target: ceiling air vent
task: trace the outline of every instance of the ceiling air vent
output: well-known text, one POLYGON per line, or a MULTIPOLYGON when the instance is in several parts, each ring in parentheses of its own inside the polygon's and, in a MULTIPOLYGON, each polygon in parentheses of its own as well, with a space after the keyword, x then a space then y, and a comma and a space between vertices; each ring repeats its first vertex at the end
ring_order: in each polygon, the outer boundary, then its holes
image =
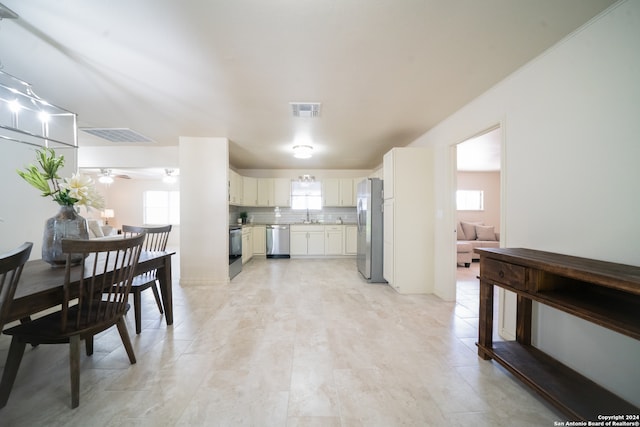
POLYGON ((320 116, 321 103, 315 103, 291 102, 292 112, 294 117, 311 118, 315 118, 320 116))
POLYGON ((101 138, 113 142, 154 142, 154 141, 128 128, 80 128, 82 131, 101 138))

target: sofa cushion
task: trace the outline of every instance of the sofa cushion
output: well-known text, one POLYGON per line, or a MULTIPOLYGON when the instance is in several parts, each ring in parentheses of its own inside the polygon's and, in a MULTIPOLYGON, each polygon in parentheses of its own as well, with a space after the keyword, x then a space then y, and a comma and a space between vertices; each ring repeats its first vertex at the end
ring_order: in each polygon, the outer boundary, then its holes
POLYGON ((496 241, 496 237, 495 233, 494 226, 490 226, 476 225, 475 230, 477 236, 477 240, 486 241, 496 241))
POLYGON ((463 230, 461 226, 461 224, 458 220, 457 224, 457 228, 456 232, 457 236, 457 240, 467 240, 463 230))
POLYGON ((474 223, 464 222, 460 222, 465 238, 464 240, 476 240, 477 236, 475 228, 476 225, 482 225, 482 223, 474 223))
POLYGON ((111 226, 109 225, 103 225, 105 226, 101 226, 102 231, 104 236, 111 236, 117 234, 116 230, 111 226))
POLYGON ((95 238, 104 237, 104 235, 100 222, 97 220, 91 219, 87 219, 87 223, 89 235, 90 238, 95 238))
POLYGON ((470 242, 466 241, 461 241, 456 244, 458 253, 464 253, 469 252, 469 253, 473 251, 473 246, 470 242))

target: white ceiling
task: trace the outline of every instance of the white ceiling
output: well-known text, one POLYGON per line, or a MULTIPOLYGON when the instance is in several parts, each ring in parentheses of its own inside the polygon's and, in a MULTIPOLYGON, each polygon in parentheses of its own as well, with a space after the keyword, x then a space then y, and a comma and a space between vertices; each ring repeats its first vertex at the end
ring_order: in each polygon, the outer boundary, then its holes
MULTIPOLYGON (((4 4, 19 14, 19 20, 0 20, 0 60, 5 71, 32 84, 37 95, 79 114, 79 126, 130 128, 156 141, 145 145, 177 145, 179 136, 229 137, 231 163, 238 168, 337 169, 373 168, 381 163, 382 154, 392 147, 407 144, 613 3, 611 0, 221 0, 110 0, 2 0, 4 4), (321 118, 292 118, 289 102, 322 102, 321 118), (309 141, 314 148, 314 158, 304 160, 292 158, 291 147, 298 141, 309 141)), ((80 145, 128 145, 107 142, 80 131, 80 145)))
POLYGON ((456 146, 457 162, 457 171, 466 171, 491 172, 500 171, 501 167, 501 129, 498 128, 469 139, 461 143, 456 146))

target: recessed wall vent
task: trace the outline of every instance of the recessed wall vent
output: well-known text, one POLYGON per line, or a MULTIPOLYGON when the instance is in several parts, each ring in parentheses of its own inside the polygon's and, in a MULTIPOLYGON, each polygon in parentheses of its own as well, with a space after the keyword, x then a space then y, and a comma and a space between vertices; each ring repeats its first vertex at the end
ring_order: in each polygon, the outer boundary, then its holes
POLYGON ((320 116, 321 107, 321 103, 297 102, 291 102, 292 112, 294 117, 309 118, 315 118, 320 116))
POLYGON ((82 131, 112 142, 154 142, 154 141, 128 128, 80 128, 82 131))

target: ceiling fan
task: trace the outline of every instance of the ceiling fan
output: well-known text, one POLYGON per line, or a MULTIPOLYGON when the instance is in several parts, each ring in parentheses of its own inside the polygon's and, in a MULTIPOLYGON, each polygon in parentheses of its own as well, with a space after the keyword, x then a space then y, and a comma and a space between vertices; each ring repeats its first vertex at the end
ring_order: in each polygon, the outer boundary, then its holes
POLYGON ((110 184, 114 182, 114 178, 126 179, 130 179, 132 178, 128 175, 124 174, 114 174, 112 170, 110 169, 100 169, 100 172, 98 180, 101 183, 106 184, 110 184))

